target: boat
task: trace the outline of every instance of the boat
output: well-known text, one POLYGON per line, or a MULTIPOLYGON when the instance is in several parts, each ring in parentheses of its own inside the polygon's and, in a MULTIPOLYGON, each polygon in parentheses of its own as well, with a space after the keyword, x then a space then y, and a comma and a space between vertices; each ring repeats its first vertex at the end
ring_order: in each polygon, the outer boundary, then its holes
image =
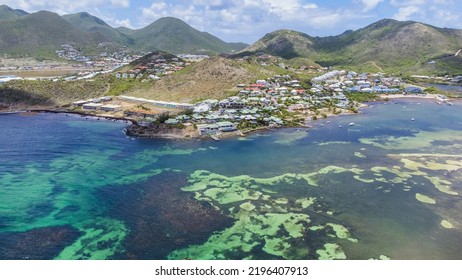
POLYGON ((349 123, 349 126, 354 126, 355 124, 356 123, 353 122, 349 123))
POLYGON ((210 136, 213 140, 217 141, 221 141, 220 140, 217 136, 212 135, 210 136))
POLYGON ((415 121, 415 118, 412 118, 411 121, 415 121))

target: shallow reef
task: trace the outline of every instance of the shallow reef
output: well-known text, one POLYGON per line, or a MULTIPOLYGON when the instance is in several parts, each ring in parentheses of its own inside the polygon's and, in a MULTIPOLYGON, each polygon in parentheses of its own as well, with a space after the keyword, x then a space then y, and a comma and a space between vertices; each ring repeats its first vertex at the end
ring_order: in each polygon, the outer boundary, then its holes
POLYGON ((186 184, 186 177, 181 173, 170 171, 153 177, 148 181, 119 190, 115 187, 102 190, 99 195, 107 199, 107 194, 112 196, 108 199, 113 202, 114 207, 109 210, 109 214, 119 220, 123 220, 130 229, 123 240, 123 250, 114 253, 113 259, 165 259, 168 253, 173 250, 197 243, 204 242, 213 232, 221 230, 232 225, 232 219, 224 215, 209 204, 196 200, 191 193, 182 192, 180 188, 186 184), (136 213, 136 215, 127 215, 127 213, 136 213))
MULTIPOLYGON (((234 225, 214 234, 204 244, 194 245, 173 252, 169 255, 170 259, 296 259, 315 259, 324 256, 316 251, 325 247, 321 240, 328 240, 332 243, 339 240, 346 240, 350 242, 359 242, 353 236, 345 225, 330 223, 318 225, 311 220, 312 215, 333 216, 334 210, 326 208, 324 212, 317 209, 319 197, 288 197, 280 194, 279 188, 282 184, 287 187, 301 185, 305 188, 317 188, 316 176, 320 174, 340 173, 348 170, 339 167, 332 166, 322 169, 320 173, 304 174, 286 174, 271 178, 255 178, 248 176, 229 177, 204 171, 196 171, 189 177, 189 185, 182 189, 186 192, 193 192, 197 200, 208 202, 216 208, 221 210, 234 220, 234 225), (316 237, 312 233, 314 228, 317 232, 316 237)), ((333 255, 332 257, 345 258, 344 255, 333 255)))
POLYGON ((81 232, 70 226, 56 226, 52 227, 48 227, 35 229, 23 232, 0 233, 0 255, 0 259, 5 260, 42 260, 51 259, 55 257, 67 246, 71 244, 83 234, 81 232))

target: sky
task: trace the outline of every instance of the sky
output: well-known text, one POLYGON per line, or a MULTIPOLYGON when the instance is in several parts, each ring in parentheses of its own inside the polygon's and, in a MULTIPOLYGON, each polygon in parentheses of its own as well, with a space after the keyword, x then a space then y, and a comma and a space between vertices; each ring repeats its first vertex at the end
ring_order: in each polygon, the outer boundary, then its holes
POLYGON ((42 0, 0 0, 0 4, 5 4, 16 9, 22 9, 30 13, 42 10, 52 11, 61 15, 82 12, 87 12, 102 19, 111 26, 116 27, 123 26, 135 29, 143 28, 161 17, 169 16, 181 19, 200 31, 205 31, 227 42, 238 42, 253 43, 268 33, 280 29, 289 29, 299 31, 314 36, 328 36, 340 34, 347 30, 356 30, 384 18, 419 21, 439 27, 462 28, 462 7, 459 0, 348 0, 329 1, 311 0, 146 0, 62 0, 55 1, 42 0))

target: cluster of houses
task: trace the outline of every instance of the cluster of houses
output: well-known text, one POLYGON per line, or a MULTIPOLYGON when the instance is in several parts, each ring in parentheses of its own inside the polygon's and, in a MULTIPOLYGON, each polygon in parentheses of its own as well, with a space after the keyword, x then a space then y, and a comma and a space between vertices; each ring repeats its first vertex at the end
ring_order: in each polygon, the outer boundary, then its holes
MULTIPOLYGON (((307 117, 320 109, 329 108, 334 112, 339 109, 351 109, 355 105, 347 98, 346 93, 355 92, 366 94, 371 93, 401 93, 402 80, 392 77, 387 77, 383 74, 358 74, 354 72, 340 71, 335 70, 326 73, 311 80, 311 86, 287 75, 278 75, 266 79, 258 80, 252 84, 237 84, 237 94, 221 100, 213 99, 205 100, 195 104, 158 101, 128 96, 118 96, 117 100, 142 105, 146 104, 156 107, 183 113, 167 119, 165 123, 171 125, 186 123, 194 124, 197 128, 201 135, 211 135, 238 130, 238 128, 266 126, 273 127, 286 125, 297 116, 307 117)), ((81 106, 85 110, 118 111, 122 109, 119 105, 109 104, 105 105, 101 103, 111 101, 110 97, 102 97, 104 98, 73 102, 75 106, 81 106)), ((422 89, 417 87, 408 87, 403 90, 409 93, 422 93, 422 89)), ((158 60, 147 69, 155 69, 166 63, 166 61, 158 60)), ((159 116, 149 115, 152 120, 159 116)), ((172 60, 173 63, 181 60, 172 60)))
POLYGON ((69 60, 80 62, 85 62, 90 61, 90 58, 86 56, 82 55, 80 51, 70 44, 62 44, 60 49, 55 51, 59 58, 69 60))
POLYGON ((386 77, 380 73, 371 75, 365 73, 361 74, 351 71, 348 72, 343 70, 336 70, 325 73, 321 76, 312 79, 313 88, 312 89, 313 92, 332 91, 340 95, 344 94, 345 92, 360 93, 369 93, 392 94, 401 92, 400 87, 402 82, 400 79, 392 77, 386 77))
MULTIPOLYGON (((95 56, 88 56, 83 54, 80 50, 76 49, 73 45, 69 44, 62 44, 60 49, 55 51, 58 57, 65 60, 78 62, 87 67, 102 68, 108 69, 120 65, 125 65, 143 56, 139 54, 132 54, 128 49, 124 48, 114 52, 110 53, 106 51, 102 50, 99 55, 95 56)), ((103 42, 97 47, 102 48, 106 48, 103 42)))
POLYGON ((175 56, 166 58, 162 57, 162 55, 159 55, 139 65, 135 68, 124 72, 117 72, 115 75, 116 78, 121 79, 138 79, 159 80, 162 76, 170 75, 182 69, 186 66, 188 66, 192 63, 183 61, 181 58, 175 56))
POLYGON ((236 86, 241 89, 237 94, 228 98, 221 100, 209 99, 196 104, 193 109, 193 113, 189 115, 180 115, 175 118, 168 119, 166 123, 173 124, 185 122, 196 123, 201 134, 213 134, 217 132, 224 132, 237 130, 243 122, 256 126, 267 126, 272 127, 285 125, 291 116, 283 113, 286 112, 294 113, 301 112, 305 114, 314 108, 322 108, 328 102, 337 106, 346 108, 349 103, 348 99, 343 95, 334 95, 329 92, 323 91, 317 94, 304 88, 298 80, 294 79, 287 75, 284 76, 279 75, 263 80, 258 80, 253 84, 248 85, 242 84, 236 86))
MULTIPOLYGON (((305 116, 311 111, 331 106, 342 109, 350 109, 354 104, 346 97, 346 93, 355 92, 367 94, 372 93, 385 93, 390 94, 402 92, 400 79, 393 77, 387 77, 383 74, 362 74, 338 70, 328 72, 311 80, 311 87, 304 85, 299 81, 288 76, 276 76, 263 80, 258 80, 253 84, 249 85, 241 84, 237 85, 240 89, 238 94, 222 100, 209 99, 196 104, 191 115, 182 115, 169 119, 167 123, 174 124, 185 122, 196 123, 201 134, 213 134, 220 131, 234 131, 244 122, 259 126, 281 126, 287 124, 288 119, 283 112, 300 112, 305 116)), ((406 87, 403 92, 418 94, 422 93, 422 89, 418 87, 406 87)))

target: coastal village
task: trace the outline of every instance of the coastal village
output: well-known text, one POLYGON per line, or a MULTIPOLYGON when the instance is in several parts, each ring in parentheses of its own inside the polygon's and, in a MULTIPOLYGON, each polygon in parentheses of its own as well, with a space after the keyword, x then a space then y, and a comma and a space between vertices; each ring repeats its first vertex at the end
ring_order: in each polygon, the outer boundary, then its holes
MULTIPOLYGON (((136 121, 137 126, 148 127, 152 124, 160 122, 169 127, 176 128, 192 128, 195 132, 189 137, 210 136, 215 139, 232 135, 239 135, 256 129, 289 126, 303 126, 307 124, 307 120, 314 120, 334 115, 356 112, 360 104, 347 98, 348 93, 366 94, 405 94, 424 95, 422 87, 404 86, 401 79, 380 73, 374 74, 360 74, 350 71, 334 70, 326 72, 314 78, 308 83, 300 81, 288 75, 278 75, 256 81, 252 84, 236 84, 236 94, 225 99, 220 100, 214 99, 203 100, 195 104, 159 101, 130 96, 106 97, 95 99, 77 101, 72 104, 74 110, 82 112, 102 114, 108 116, 132 119, 136 121)), ((116 72, 116 77, 122 79, 134 79, 153 75, 159 78, 156 74, 167 69, 179 69, 183 64, 178 64, 179 60, 167 61, 163 59, 157 59, 146 67, 138 67, 130 71, 139 71, 132 74, 116 72)), ((152 137, 161 136, 148 133, 146 136, 152 137)), ((445 101, 443 96, 440 101, 445 101)))
MULTIPOLYGON (((297 71, 308 71, 319 74, 310 80, 300 79, 290 75, 277 75, 257 80, 250 84, 236 84, 232 95, 224 99, 207 99, 193 104, 153 100, 126 95, 110 96, 76 101, 70 104, 70 112, 106 117, 132 120, 138 128, 131 134, 135 136, 150 137, 162 137, 166 135, 176 138, 193 137, 211 137, 215 139, 244 134, 258 129, 291 126, 308 126, 310 121, 348 113, 356 113, 361 104, 347 97, 353 95, 373 96, 378 95, 405 94, 424 95, 423 88, 406 84, 399 78, 380 73, 358 73, 351 71, 301 66, 297 71), (175 129, 177 133, 167 133, 169 128, 175 129), (163 124, 161 133, 158 124, 163 124)), ((70 44, 63 44, 56 54, 63 59, 76 62, 99 70, 89 71, 56 79, 67 81, 92 79, 99 75, 108 75, 118 80, 138 80, 144 83, 154 83, 201 60, 210 58, 205 55, 173 55, 161 52, 155 52, 148 55, 134 55, 123 49, 113 53, 107 52, 104 43, 100 47, 102 51, 99 56, 85 56, 70 44)), ((256 57, 259 65, 265 67, 271 64, 284 69, 288 69, 284 63, 267 55, 261 55, 256 57)), ((450 103, 444 96, 439 96, 437 103, 450 103)), ((2 78, 6 81, 19 78, 12 76, 6 76, 2 78)))

